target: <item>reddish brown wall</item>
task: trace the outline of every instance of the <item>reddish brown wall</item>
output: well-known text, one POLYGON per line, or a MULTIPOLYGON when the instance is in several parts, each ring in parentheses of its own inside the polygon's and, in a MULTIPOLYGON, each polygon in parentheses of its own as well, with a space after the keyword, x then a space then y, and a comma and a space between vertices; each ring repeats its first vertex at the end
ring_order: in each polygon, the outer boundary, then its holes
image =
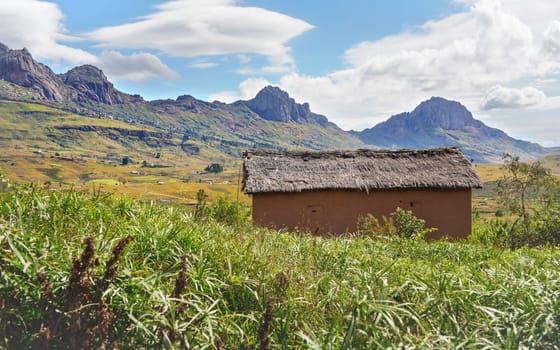
POLYGON ((431 233, 429 238, 439 238, 446 235, 452 237, 466 237, 471 231, 471 190, 394 190, 370 192, 346 191, 313 191, 297 193, 266 193, 253 195, 253 221, 257 224, 275 228, 283 228, 304 230, 319 234, 326 233, 334 233, 355 232, 358 217, 371 213, 379 218, 383 215, 387 216, 398 207, 408 210, 412 210, 415 216, 426 220, 426 227, 437 227, 438 231, 431 233))

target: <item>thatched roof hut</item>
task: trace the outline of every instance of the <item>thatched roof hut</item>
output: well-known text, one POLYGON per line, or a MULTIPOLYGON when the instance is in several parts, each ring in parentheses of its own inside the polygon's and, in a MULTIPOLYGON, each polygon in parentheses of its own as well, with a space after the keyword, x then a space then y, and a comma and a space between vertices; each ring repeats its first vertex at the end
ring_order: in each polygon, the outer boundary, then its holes
POLYGON ((317 190, 351 190, 362 191, 396 189, 468 189, 481 187, 481 181, 473 169, 470 162, 457 147, 453 147, 422 150, 380 150, 362 149, 350 151, 330 151, 320 152, 298 151, 249 150, 244 153, 244 163, 243 190, 249 194, 264 193, 299 192, 317 190))

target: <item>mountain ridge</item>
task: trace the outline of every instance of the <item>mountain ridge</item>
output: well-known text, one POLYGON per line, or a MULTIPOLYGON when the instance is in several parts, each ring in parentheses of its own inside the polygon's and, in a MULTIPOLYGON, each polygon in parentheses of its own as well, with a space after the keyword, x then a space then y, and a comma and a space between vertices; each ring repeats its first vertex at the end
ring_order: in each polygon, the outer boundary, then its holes
POLYGON ((280 149, 301 148, 316 150, 365 146, 361 141, 341 129, 325 117, 311 112, 309 105, 296 103, 287 93, 277 88, 269 87, 264 89, 252 99, 229 104, 199 100, 189 95, 182 95, 174 99, 146 101, 139 95, 130 95, 116 89, 99 68, 89 65, 75 67, 62 74, 56 74, 46 66, 35 61, 27 49, 11 50, 3 44, 0 48, 0 78, 19 87, 4 83, 0 88, 0 97, 45 104, 52 107, 96 118, 114 119, 132 124, 146 125, 170 133, 183 140, 179 148, 190 156, 197 155, 206 147, 226 156, 238 155, 243 149, 257 147, 280 149))
POLYGON ((175 99, 145 100, 139 95, 131 95, 117 90, 98 67, 87 65, 75 67, 62 74, 56 74, 47 66, 34 60, 28 49, 12 50, 0 43, 0 98, 4 98, 46 104, 52 107, 95 118, 115 119, 134 125, 145 125, 182 140, 180 149, 190 155, 197 155, 205 146, 227 156, 238 155, 244 148, 303 149, 315 150, 336 149, 351 149, 368 147, 381 148, 426 148, 448 146, 460 146, 466 155, 477 162, 500 162, 504 152, 519 154, 524 160, 540 157, 551 152, 540 145, 512 138, 499 129, 489 127, 475 118, 462 104, 439 97, 434 97, 421 103, 411 112, 400 113, 370 128, 359 131, 344 131, 325 116, 312 112, 308 103, 298 103, 279 87, 267 86, 258 92, 254 98, 230 103, 201 101, 189 95, 181 95, 175 99))
POLYGON ((514 139, 501 130, 487 126, 481 121, 474 118, 471 112, 459 102, 445 99, 441 97, 433 97, 428 100, 422 102, 411 112, 406 112, 391 116, 389 119, 374 126, 360 131, 351 131, 351 133, 359 138, 366 144, 389 148, 425 148, 447 146, 457 146, 462 148, 464 153, 476 162, 500 162, 504 153, 518 154, 524 159, 528 159, 540 157, 549 153, 545 148, 537 144, 526 141, 514 139), (396 145, 395 140, 400 140, 396 145))

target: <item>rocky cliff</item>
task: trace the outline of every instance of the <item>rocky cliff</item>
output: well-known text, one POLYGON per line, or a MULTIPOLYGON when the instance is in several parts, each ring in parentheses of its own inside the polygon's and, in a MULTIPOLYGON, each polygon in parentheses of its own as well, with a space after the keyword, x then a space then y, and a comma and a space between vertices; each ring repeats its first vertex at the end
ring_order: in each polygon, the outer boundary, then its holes
POLYGON ((11 83, 36 90, 40 95, 42 99, 58 102, 75 102, 79 104, 92 102, 110 105, 123 103, 134 98, 117 90, 100 69, 90 65, 76 67, 63 74, 57 75, 48 67, 35 61, 27 49, 13 50, 0 43, 0 78, 11 83))
POLYGON ((252 111, 260 116, 264 119, 272 121, 285 122, 310 123, 314 123, 325 126, 329 123, 326 117, 312 112, 308 103, 299 104, 284 91, 277 87, 267 86, 260 91, 253 99, 246 101, 239 101, 238 103, 244 104, 249 107, 252 111))
POLYGON ((102 71, 96 67, 91 65, 83 65, 72 69, 66 73, 59 76, 65 84, 73 88, 76 93, 75 99, 79 102, 90 101, 98 102, 111 105, 125 103, 127 96, 114 88, 113 84, 109 81, 102 71))
POLYGON ((42 98, 54 101, 62 101, 69 96, 68 90, 60 78, 48 67, 34 60, 28 50, 24 48, 20 50, 12 50, 0 43, 0 79, 25 87, 31 88, 37 90, 42 98))

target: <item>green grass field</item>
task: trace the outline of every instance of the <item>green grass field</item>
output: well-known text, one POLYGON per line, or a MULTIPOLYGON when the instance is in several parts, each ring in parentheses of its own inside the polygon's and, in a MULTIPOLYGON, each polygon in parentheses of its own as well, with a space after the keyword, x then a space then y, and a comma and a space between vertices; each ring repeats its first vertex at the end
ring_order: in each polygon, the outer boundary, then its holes
MULTIPOLYGON (((37 348, 117 348, 270 349, 274 348, 351 349, 394 348, 552 349, 560 347, 560 249, 554 248, 509 250, 482 243, 480 239, 451 243, 369 236, 326 238, 254 227, 248 222, 245 209, 234 203, 222 201, 208 207, 195 209, 131 200, 99 192, 53 191, 30 185, 8 187, 2 181, 0 198, 0 348, 14 349, 37 348)), ((474 230, 484 232, 484 227, 477 225, 474 230)))

